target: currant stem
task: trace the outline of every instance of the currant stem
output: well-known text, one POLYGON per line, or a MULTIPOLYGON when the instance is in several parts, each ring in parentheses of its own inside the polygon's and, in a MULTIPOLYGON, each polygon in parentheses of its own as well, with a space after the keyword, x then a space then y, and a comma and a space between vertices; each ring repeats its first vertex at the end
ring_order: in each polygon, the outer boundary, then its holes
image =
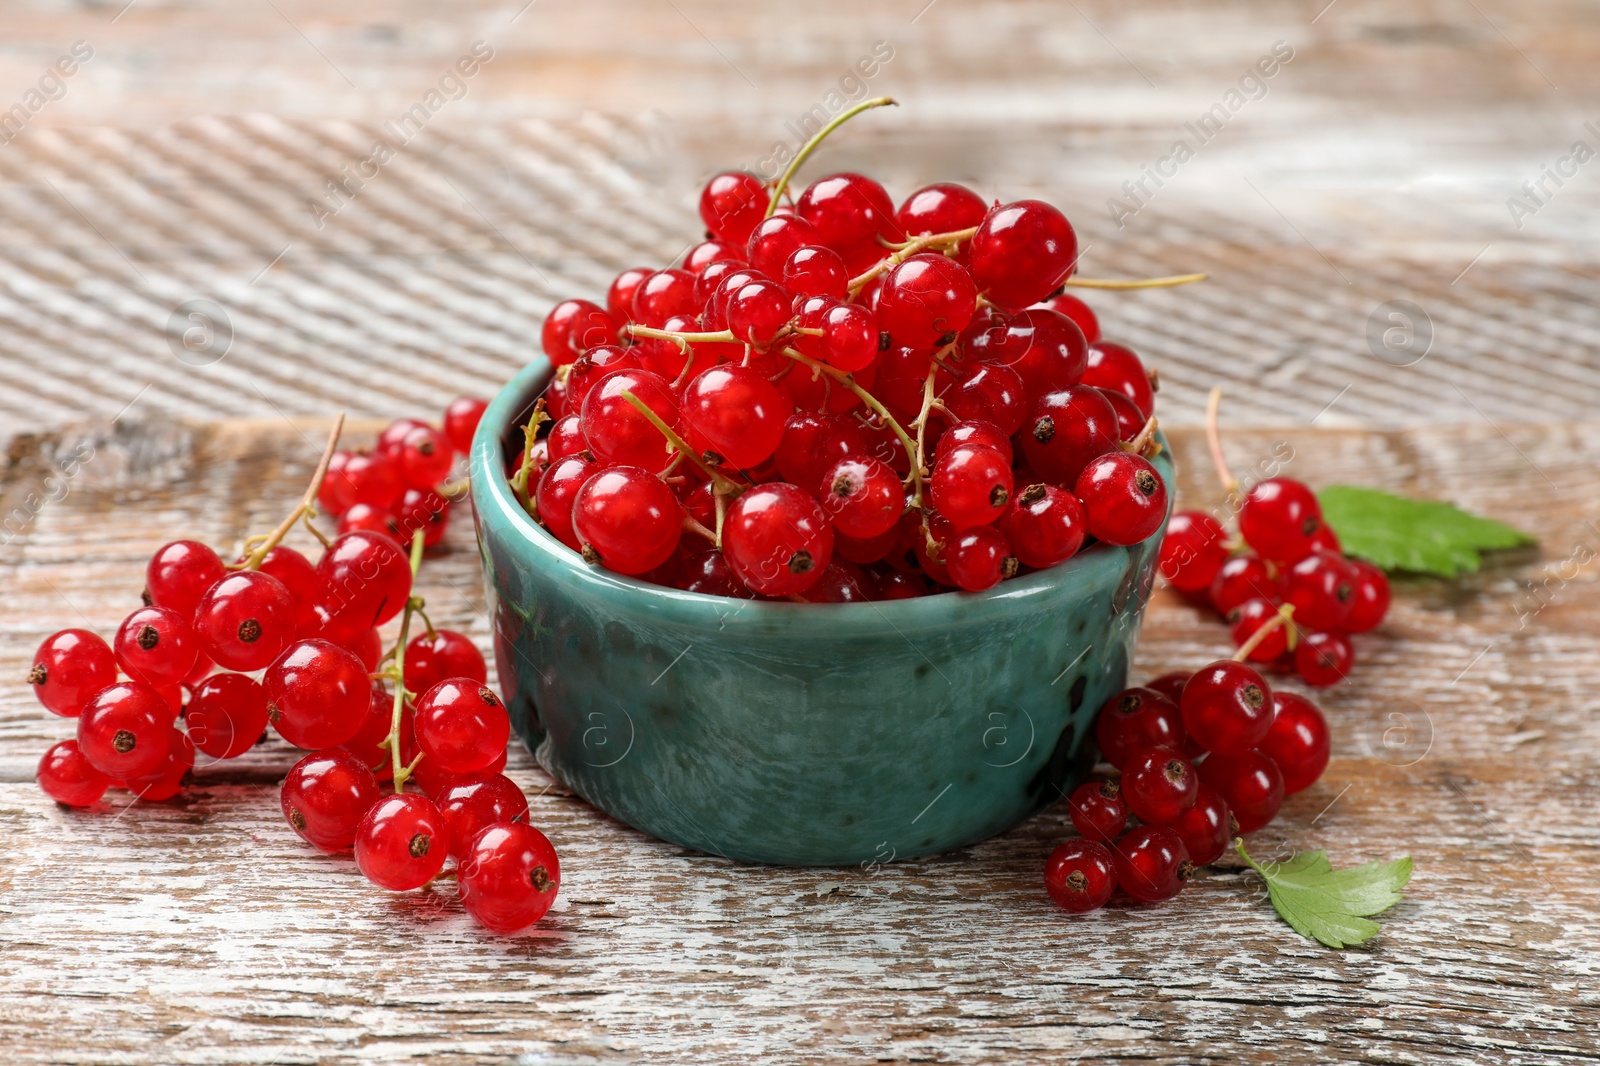
POLYGON ((675 341, 684 346, 694 343, 739 343, 739 339, 729 330, 713 332, 684 332, 667 330, 630 323, 624 328, 630 336, 675 341))
POLYGON ((690 515, 685 514, 683 518, 683 528, 688 531, 700 536, 716 544, 717 538, 715 532, 707 528, 690 515))
POLYGON ((537 521, 537 507, 528 488, 528 484, 533 464, 533 450, 537 440, 538 427, 547 419, 544 396, 540 396, 535 402, 528 422, 524 428, 525 437, 522 457, 518 469, 511 482, 514 493, 528 514, 537 521))
POLYGON ((1239 648, 1231 658, 1236 662, 1245 662, 1254 651, 1275 630, 1281 626, 1289 625, 1291 638, 1295 632, 1292 622, 1294 607, 1291 603, 1279 607, 1277 615, 1258 628, 1239 648))
POLYGON ((325 550, 332 545, 330 539, 319 530, 312 521, 311 512, 308 511, 302 514, 302 522, 306 529, 320 542, 325 550))
MULTIPOLYGON (((404 783, 417 763, 415 759, 408 768, 401 765, 402 755, 401 732, 406 689, 404 682, 405 651, 413 614, 421 611, 424 605, 419 597, 408 597, 402 616, 402 621, 393 652, 392 676, 395 680, 395 692, 389 734, 387 738, 391 759, 391 767, 395 792, 403 792, 404 783)), ((420 569, 423 549, 423 531, 419 529, 413 535, 410 552, 410 567, 414 580, 420 569)))
POLYGON ((663 434, 677 452, 697 467, 712 483, 715 491, 737 495, 743 488, 719 473, 694 452, 685 440, 631 391, 625 389, 620 395, 663 434))
POLYGON ((971 227, 963 230, 919 236, 897 246, 897 250, 849 282, 848 287, 852 295, 881 274, 927 248, 939 245, 957 245, 976 234, 977 227, 971 227))
POLYGON ((1150 416, 1135 438, 1121 444, 1122 451, 1149 457, 1159 454, 1159 445, 1154 440, 1154 436, 1159 424, 1155 416, 1150 416), (1146 449, 1154 449, 1147 454, 1146 449))
POLYGON ((248 555, 242 569, 258 570, 266 555, 276 547, 301 518, 311 512, 337 446, 345 417, 343 411, 336 416, 327 442, 309 485, 299 504, 279 526, 264 537, 248 555))
POLYGON ((1130 290, 1175 287, 1205 280, 1209 277, 1209 273, 1193 273, 1173 276, 1136 279, 1101 279, 1078 277, 1070 277, 1063 284, 1069 287, 1078 287, 1105 290, 1130 290))
POLYGON ((798 169, 817 146, 838 127, 857 115, 867 110, 883 106, 897 106, 897 101, 889 97, 879 97, 864 101, 846 110, 825 125, 802 146, 774 187, 764 218, 769 218, 773 216, 789 183, 798 169))
MULTIPOLYGON (((853 375, 815 360, 792 348, 785 347, 781 351, 785 356, 826 375, 851 391, 870 409, 880 416, 896 435, 907 453, 908 462, 916 456, 916 443, 888 410, 870 393, 855 382, 853 375)), ((921 500, 922 473, 920 468, 914 468, 910 474, 916 486, 917 499, 921 500)))
POLYGON ((1231 499, 1239 495, 1240 485, 1227 466, 1221 447, 1219 424, 1219 416, 1222 390, 1219 386, 1212 389, 1208 398, 1206 422, 1206 429, 1208 445, 1214 465, 1221 483, 1231 499))
POLYGON ((932 362, 925 380, 923 403, 918 416, 914 423, 917 429, 916 448, 914 459, 914 468, 918 475, 914 500, 914 505, 920 508, 923 504, 921 475, 926 468, 926 452, 925 448, 927 421, 937 402, 935 395, 935 380, 940 364, 936 357, 932 362))

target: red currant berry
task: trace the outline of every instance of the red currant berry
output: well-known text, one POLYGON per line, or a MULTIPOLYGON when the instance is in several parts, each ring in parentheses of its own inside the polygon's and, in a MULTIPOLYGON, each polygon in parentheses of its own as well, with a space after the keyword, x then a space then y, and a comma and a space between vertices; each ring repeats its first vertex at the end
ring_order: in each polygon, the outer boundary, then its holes
POLYGON ((770 192, 760 178, 745 172, 724 172, 713 177, 703 189, 699 203, 700 217, 715 238, 736 243, 744 243, 754 228, 764 217, 770 201, 770 192))
POLYGON ((1294 621, 1304 628, 1320 630, 1342 628, 1353 604, 1357 577, 1353 567, 1342 556, 1332 552, 1314 550, 1292 566, 1283 577, 1283 600, 1295 607, 1294 621))
POLYGON ((1086 368, 1082 378, 1084 384, 1099 387, 1122 394, 1136 406, 1144 418, 1149 418, 1154 412, 1154 385, 1151 377, 1136 354, 1126 346, 1098 340, 1089 346, 1086 368))
POLYGON ((1260 598, 1275 603, 1281 593, 1281 586, 1268 565, 1254 554, 1243 554, 1228 559, 1219 570, 1210 587, 1209 596, 1214 608, 1224 616, 1249 599, 1260 598))
POLYGON ((321 595, 322 587, 314 566, 305 556, 294 548, 278 545, 269 550, 260 563, 259 570, 279 580, 289 592, 296 606, 297 631, 298 635, 308 635, 320 626, 320 620, 316 614, 315 607, 321 595))
POLYGON ((383 798, 369 808, 358 823, 353 843, 356 862, 363 875, 380 887, 394 891, 406 891, 421 887, 438 874, 448 856, 449 840, 445 820, 434 803, 426 797, 415 793, 399 793, 383 798))
MULTIPOLYGON (((875 377, 874 364, 879 352, 881 334, 878 323, 871 312, 857 304, 840 304, 827 309, 821 317, 821 359, 838 370, 856 374, 857 383, 865 387, 871 385, 875 377)), ((838 388, 835 393, 835 398, 853 396, 847 389, 838 388)))
POLYGON ((416 706, 414 727, 417 744, 424 755, 452 774, 470 773, 485 769, 503 753, 509 738, 510 724, 505 707, 496 695, 481 682, 466 676, 441 681, 421 696, 416 706))
MULTIPOLYGON (((948 449, 961 445, 971 445, 989 448, 999 453, 1010 463, 1014 457, 1010 439, 991 423, 983 421, 956 422, 943 432, 931 446, 936 458, 948 449)), ((929 436, 932 441, 933 425, 929 426, 929 436)))
POLYGON ((430 548, 441 542, 448 527, 449 501, 432 488, 426 490, 410 488, 395 506, 391 516, 393 535, 399 543, 409 544, 415 531, 422 530, 424 546, 430 548))
POLYGON ((671 268, 653 273, 641 283, 634 294, 631 320, 652 328, 662 328, 675 316, 694 316, 699 310, 694 299, 696 277, 688 271, 671 268))
POLYGON ((1111 765, 1120 769, 1139 751, 1156 748, 1181 750, 1186 736, 1184 722, 1177 705, 1154 689, 1134 687, 1112 696, 1099 710, 1096 721, 1096 740, 1102 756, 1111 765))
POLYGON ((583 400, 580 425, 591 452, 601 463, 641 467, 654 473, 666 468, 674 453, 666 438, 623 394, 630 393, 670 427, 681 428, 679 410, 666 380, 656 374, 641 370, 621 370, 609 374, 594 385, 583 400))
POLYGON ((508 778, 497 772, 478 772, 457 777, 439 792, 437 803, 446 821, 451 842, 450 855, 459 862, 465 855, 477 835, 492 824, 504 822, 527 822, 529 817, 528 802, 521 789, 508 778))
POLYGON ((820 245, 804 245, 794 250, 783 264, 780 277, 784 288, 798 296, 827 296, 842 300, 847 296, 849 277, 844 261, 835 251, 820 245))
POLYGON ((388 509, 402 494, 405 486, 395 460, 381 453, 354 452, 350 455, 337 475, 344 483, 343 496, 349 508, 361 503, 380 510, 388 509))
POLYGON ((1239 833, 1248 834, 1266 825, 1276 816, 1284 797, 1284 780, 1278 766, 1272 759, 1258 751, 1252 750, 1241 753, 1226 755, 1213 753, 1201 765, 1202 780, 1221 793, 1233 815, 1239 833))
POLYGON ((1169 748, 1148 748, 1134 753, 1122 768, 1121 789, 1129 810, 1144 822, 1155 824, 1169 823, 1193 806, 1199 786, 1199 776, 1193 765, 1176 750, 1169 748))
POLYGON ((904 509, 905 493, 899 478, 888 466, 877 459, 858 455, 848 456, 834 464, 819 480, 818 497, 833 523, 836 533, 863 540, 877 538, 894 529, 904 509))
POLYGON ((1086 521, 1082 505, 1075 495, 1052 485, 1034 484, 1022 489, 999 522, 1017 559, 1027 566, 1042 569, 1054 566, 1076 554, 1086 537, 1086 521))
POLYGON ((806 188, 796 202, 796 213, 815 228, 817 237, 815 241, 841 252, 874 244, 879 235, 892 242, 903 241, 904 235, 895 221, 893 204, 881 185, 868 177, 852 173, 839 173, 818 180, 806 188))
POLYGON ((587 449, 587 443, 582 435, 579 417, 570 415, 555 421, 546 440, 548 462, 553 464, 564 458, 582 453, 587 449))
POLYGON ((170 728, 166 753, 157 768, 149 774, 129 777, 124 782, 126 788, 142 801, 157 802, 169 799, 181 792, 194 766, 195 758, 195 746, 187 734, 175 726, 170 728))
POLYGON ((730 295, 726 307, 728 327, 737 339, 764 351, 791 321, 793 297, 776 282, 763 279, 749 282, 730 295))
POLYGON ((117 681, 117 663, 111 648, 97 635, 85 629, 66 629, 53 634, 43 641, 35 654, 27 679, 40 702, 53 713, 65 717, 77 717, 93 696, 117 681))
POLYGON ((827 514, 813 496, 792 484, 772 483, 755 486, 739 496, 727 510, 723 531, 723 549, 737 577, 756 593, 772 596, 785 596, 802 592, 821 577, 832 557, 833 530, 827 514))
POLYGON ((278 579, 258 571, 232 572, 214 584, 201 599, 194 616, 194 629, 206 654, 226 669, 248 671, 261 669, 271 663, 294 638, 297 628, 297 608, 289 592, 278 579))
POLYGON ((638 354, 643 347, 625 348, 612 344, 595 346, 582 354, 572 364, 566 379, 568 402, 574 408, 581 409, 582 403, 594 385, 609 374, 619 370, 651 369, 643 366, 638 354))
POLYGON ((714 262, 722 261, 745 262, 745 252, 743 243, 736 244, 712 238, 693 247, 684 256, 683 269, 697 276, 714 262))
POLYGON ((323 634, 327 640, 340 644, 356 638, 396 616, 404 607, 412 587, 412 576, 408 554, 390 537, 379 533, 356 531, 336 537, 317 565, 317 575, 325 589, 319 602, 328 615, 323 634))
POLYGON ((387 509, 379 508, 363 503, 353 505, 340 516, 337 525, 337 533, 342 534, 358 531, 374 532, 398 538, 398 525, 393 516, 387 509))
POLYGON ((155 552, 147 566, 146 585, 154 605, 169 608, 186 620, 192 619, 203 594, 226 574, 226 569, 221 559, 209 546, 193 541, 181 540, 166 544, 155 552))
POLYGON ((827 472, 840 460, 852 455, 867 455, 872 447, 866 433, 855 420, 836 414, 801 411, 790 417, 785 424, 784 434, 774 455, 779 472, 786 481, 799 486, 818 486, 827 472))
POLYGON ((546 318, 542 328, 542 348, 552 364, 559 366, 571 363, 583 352, 596 345, 613 343, 617 340, 618 322, 598 306, 587 300, 566 300, 556 305, 546 318))
POLYGON ((1267 663, 1275 661, 1288 650, 1288 627, 1274 622, 1280 615, 1279 607, 1267 600, 1256 597, 1245 601, 1230 611, 1226 617, 1230 627, 1230 635, 1236 647, 1242 647, 1260 630, 1271 623, 1274 627, 1251 652, 1248 657, 1251 661, 1267 663))
POLYGON ((1345 619, 1343 628, 1348 632, 1357 633, 1367 632, 1379 625, 1387 613, 1391 600, 1391 592, 1389 583, 1383 572, 1373 565, 1362 560, 1348 560, 1355 574, 1354 590, 1350 611, 1345 619))
POLYGON ((337 450, 331 455, 328 467, 323 480, 318 489, 317 501, 323 512, 332 515, 341 514, 354 504, 350 494, 350 485, 345 478, 343 472, 345 466, 353 453, 343 450, 337 450))
POLYGON ((431 489, 448 478, 454 461, 454 452, 449 441, 441 431, 426 425, 420 425, 407 432, 398 451, 397 466, 402 482, 409 487, 419 489, 431 489))
POLYGON ((1193 805, 1164 825, 1176 833, 1182 841, 1192 863, 1197 866, 1209 865, 1221 857, 1235 833, 1231 811, 1220 793, 1203 782, 1198 788, 1193 805))
POLYGON ((1085 336, 1087 342, 1094 343, 1100 339, 1100 326, 1095 312, 1081 299, 1068 293, 1063 293, 1046 300, 1043 306, 1071 318, 1085 336))
POLYGON ((1019 374, 1010 368, 999 364, 983 364, 958 382, 951 380, 941 371, 938 397, 957 421, 988 421, 1009 437, 1022 427, 1027 417, 1028 407, 1025 385, 1019 374))
POLYGON ((1147 825, 1131 829, 1117 841, 1113 850, 1113 863, 1117 884, 1127 895, 1140 902, 1158 902, 1175 896, 1192 876, 1193 866, 1181 837, 1169 828, 1147 825))
POLYGON ((977 291, 967 270, 954 260, 942 254, 921 253, 907 258, 888 272, 878 295, 877 315, 884 329, 888 330, 897 343, 914 347, 935 345, 966 327, 976 309, 977 291))
POLYGON ((1284 795, 1290 795, 1308 788, 1320 778, 1330 759, 1331 741, 1327 723, 1319 709, 1309 700, 1296 694, 1281 691, 1274 694, 1275 717, 1272 724, 1258 751, 1276 764, 1282 777, 1284 795))
MULTIPOLYGON (((393 720, 393 697, 381 682, 374 682, 370 692, 368 709, 360 731, 339 747, 353 754, 362 765, 371 768, 378 781, 392 781, 393 760, 389 749, 377 746, 389 736, 393 720)), ((416 754, 411 712, 408 704, 401 720, 402 749, 412 756, 416 754)))
POLYGON ((1182 691, 1184 686, 1192 675, 1190 671, 1173 671, 1161 675, 1147 682, 1144 687, 1155 691, 1168 698, 1176 706, 1181 698, 1182 691))
POLYGON ((79 749, 94 767, 114 780, 121 781, 155 772, 166 756, 175 712, 156 689, 138 682, 122 682, 106 687, 89 700, 78 720, 77 739, 79 749))
POLYGON ((1043 394, 1083 383, 1088 359, 1088 344, 1075 324, 1067 317, 1045 309, 1033 308, 1011 315, 991 310, 986 324, 975 316, 972 326, 963 336, 965 349, 971 357, 1008 366, 1021 376, 1030 402, 1043 394))
POLYGON ((443 426, 446 437, 455 451, 462 453, 470 451, 472 441, 487 405, 486 401, 476 397, 461 396, 451 401, 444 411, 443 426))
POLYGON ((1084 469, 1092 460, 1117 448, 1119 433, 1115 412, 1110 403, 1097 389, 1087 386, 1073 386, 1040 397, 1034 403, 1020 434, 1023 455, 1027 465, 1055 484, 1075 485, 1084 469))
POLYGON ((1354 663, 1354 652, 1349 637, 1337 632, 1314 632, 1303 634, 1294 652, 1295 669, 1306 683, 1315 687, 1327 687, 1343 681, 1348 675, 1354 663))
POLYGON ((1299 481, 1287 478, 1270 478, 1257 483, 1247 493, 1239 514, 1240 532, 1247 543, 1264 559, 1276 563, 1293 564, 1306 556, 1312 549, 1312 542, 1322 525, 1320 504, 1310 489, 1299 481))
MULTIPOLYGON (((762 279, 774 279, 783 277, 786 265, 792 256, 804 247, 821 247, 816 230, 806 220, 793 216, 776 215, 759 223, 751 233, 746 250, 750 268, 762 279)), ((841 257, 840 262, 841 272, 846 269, 841 257)))
POLYGON ((1071 821, 1076 829, 1083 837, 1109 844, 1125 829, 1129 815, 1128 806, 1121 794, 1120 786, 1114 781, 1090 781, 1078 786, 1068 798, 1071 821))
POLYGON ((1179 703, 1186 734, 1212 753, 1235 754, 1253 749, 1265 736, 1272 720, 1272 691, 1259 673, 1247 665, 1231 660, 1219 660, 1195 672, 1185 686, 1179 703))
POLYGON ((1119 439, 1126 442, 1135 439, 1143 428, 1146 421, 1135 405, 1122 394, 1099 388, 1099 390, 1110 403, 1117 416, 1119 439))
POLYGON ((193 667, 198 651, 198 642, 189 623, 172 610, 160 607, 147 607, 134 611, 120 626, 114 641, 116 658, 124 673, 135 680, 157 687, 181 682, 193 667))
POLYGON ((265 692, 256 681, 239 673, 221 673, 206 678, 193 688, 184 716, 189 737, 202 753, 218 759, 234 758, 253 748, 269 724, 265 692))
POLYGON ((681 401, 683 417, 690 431, 690 442, 695 448, 713 453, 707 462, 743 469, 757 467, 774 453, 784 433, 786 422, 794 409, 787 395, 755 370, 732 364, 714 367, 699 374, 687 385, 681 401))
POLYGON ((1191 510, 1176 512, 1171 516, 1162 542, 1159 563, 1162 575, 1174 587, 1186 593, 1196 593, 1210 589, 1214 580, 1228 558, 1225 531, 1213 516, 1204 512, 1191 510))
POLYGON ((692 592, 708 595, 747 599, 753 598, 753 593, 736 578, 722 551, 710 550, 692 556, 686 563, 679 575, 677 587, 692 592))
POLYGON ((423 693, 447 678, 465 677, 481 684, 486 683, 487 673, 485 660, 472 640, 458 631, 439 629, 412 638, 406 646, 405 663, 405 686, 413 692, 423 693))
POLYGON ((1073 229, 1058 209, 1042 201, 1024 200, 991 208, 970 242, 970 270, 979 290, 1001 308, 1020 309, 1044 299, 1070 275, 1077 257, 1077 243, 1073 229))
POLYGON ((313 749, 337 746, 353 738, 361 729, 369 709, 371 684, 367 669, 352 652, 324 640, 302 640, 290 645, 265 673, 262 683, 267 697, 268 719, 283 739, 298 748, 313 749))
POLYGON ((280 790, 280 803, 285 819, 299 836, 323 852, 334 853, 350 850, 365 816, 380 800, 379 786, 372 772, 350 752, 339 747, 307 754, 291 768, 280 790))
POLYGON ((1047 860, 1044 873, 1046 890, 1058 905, 1072 913, 1082 913, 1098 909, 1110 899, 1116 884, 1113 856, 1104 844, 1088 839, 1068 839, 1056 847, 1047 860))
POLYGON ((1015 575, 1018 565, 1002 532, 992 526, 984 525, 956 531, 945 542, 943 552, 947 571, 953 583, 964 591, 979 592, 992 587, 1004 579, 1015 575))
POLYGON ((112 783, 111 779, 94 767, 82 753, 76 740, 64 740, 54 745, 44 753, 37 766, 36 779, 41 789, 55 802, 71 807, 90 807, 99 800, 112 783))
POLYGON ((979 226, 987 212, 987 205, 979 195, 963 186, 952 183, 937 183, 920 189, 908 196, 895 214, 896 221, 905 234, 911 236, 950 233, 979 226))
POLYGON ((509 935, 542 919, 559 891, 560 869, 556 851, 541 831, 520 822, 498 822, 482 830, 467 847, 459 865, 459 891, 463 908, 481 925, 493 932, 509 935))
POLYGON ((1130 545, 1138 543, 1153 535, 1166 517, 1168 499, 1165 482, 1149 462, 1136 454, 1118 451, 1099 456, 1088 463, 1076 480, 1076 494, 1083 503, 1087 516, 1088 533, 1101 541, 1116 545, 1130 545))
POLYGON ((1005 510, 1010 500, 1013 487, 1011 464, 1005 456, 996 450, 974 445, 960 445, 947 450, 935 462, 930 479, 931 499, 935 508, 958 529, 987 525, 995 521, 1005 510))
POLYGON ((681 540, 683 509, 672 490, 654 474, 634 466, 615 466, 592 475, 577 492, 573 504, 573 531, 587 560, 622 574, 637 575, 655 569, 672 556, 681 540))
POLYGON ((574 455, 556 461, 541 475, 536 489, 535 500, 539 519, 559 541, 578 551, 581 545, 572 525, 574 501, 583 485, 600 470, 599 465, 580 456, 574 455))

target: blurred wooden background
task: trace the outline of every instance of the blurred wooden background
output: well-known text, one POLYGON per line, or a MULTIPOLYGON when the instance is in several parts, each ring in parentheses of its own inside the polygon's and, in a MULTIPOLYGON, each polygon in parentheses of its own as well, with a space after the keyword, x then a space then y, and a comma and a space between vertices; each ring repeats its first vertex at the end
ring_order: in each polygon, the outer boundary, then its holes
MULTIPOLYGON (((1600 161, 1575 162, 1576 141, 1600 151, 1600 7, 1578 2, 1316 0, 1225 4, 935 0, 787 5, 684 0, 345 3, 0 2, 0 513, 0 676, 18 679, 42 634, 70 624, 110 631, 135 602, 147 553, 180 533, 225 546, 271 524, 299 491, 327 417, 432 416, 452 394, 491 391, 535 351, 541 314, 559 297, 597 295, 620 268, 670 260, 697 237, 696 192, 715 169, 759 165, 829 93, 894 95, 903 106, 858 118, 804 172, 864 168, 901 194, 928 180, 965 179, 989 196, 1052 198, 1077 224, 1091 276, 1212 271, 1201 287, 1091 297, 1106 327, 1161 370, 1163 423, 1194 427, 1211 384, 1223 383, 1236 466, 1287 439, 1312 483, 1353 480, 1450 498, 1538 532, 1545 543, 1459 583, 1402 582, 1393 622, 1359 646, 1358 675, 1322 700, 1336 732, 1334 767, 1258 841, 1268 854, 1325 846, 1340 864, 1414 853, 1418 878, 1370 948, 1335 955, 1295 937, 1236 871, 1215 871, 1168 907, 1068 920, 1038 890, 1039 864, 1068 823, 1060 810, 958 855, 878 871, 777 871, 684 854, 602 818, 517 755, 511 765, 567 866, 562 904, 532 939, 482 937, 447 896, 386 898, 341 864, 306 854, 278 819, 274 786, 292 757, 279 745, 203 773, 189 801, 76 815, 56 810, 31 785, 33 760, 71 725, 44 715, 20 681, 0 687, 0 1036, 21 1062, 608 1061, 1569 1061, 1596 1057, 1596 704, 1600 623, 1592 594, 1600 357, 1600 161), (427 124, 349 196, 329 193, 433 90, 427 124), (97 453, 63 499, 32 506, 53 460, 89 440, 97 453), (1184 138, 1194 157, 1136 201, 1126 191, 1184 138), (218 326, 195 350, 179 343, 192 305, 218 326), (1293 54, 1270 79, 1240 81, 1273 49, 1293 54), (1237 102, 1205 145, 1185 125, 1237 102), (477 43, 481 70, 440 84, 477 43), (879 68, 864 84, 847 78, 867 55, 879 68), (49 74, 63 55, 80 57, 70 78, 49 74)), ((1164 593, 1151 608, 1137 673, 1196 665, 1226 647, 1223 629, 1164 593)), ((488 638, 466 516, 424 575, 436 621, 488 638)), ((1179 431, 1185 503, 1216 503, 1195 433, 1179 431)))

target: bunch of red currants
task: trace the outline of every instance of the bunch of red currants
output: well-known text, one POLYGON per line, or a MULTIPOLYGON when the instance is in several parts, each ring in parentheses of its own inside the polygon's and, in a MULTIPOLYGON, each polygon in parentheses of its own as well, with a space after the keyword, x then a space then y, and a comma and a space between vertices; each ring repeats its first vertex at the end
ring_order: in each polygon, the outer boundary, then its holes
MULTIPOLYGON (((279 541, 299 521, 309 522, 312 500, 339 493, 367 494, 382 455, 333 452, 338 430, 301 505, 271 534, 246 540, 241 558, 230 564, 204 543, 180 539, 158 548, 146 567, 146 604, 126 617, 110 644, 88 629, 66 629, 44 639, 27 678, 47 710, 77 720, 77 737, 50 747, 38 765, 37 780, 45 793, 68 807, 91 807, 113 786, 147 801, 167 800, 182 791, 198 754, 218 760, 240 757, 273 731, 292 746, 311 751, 291 768, 280 791, 283 814, 296 833, 323 852, 353 851, 363 874, 394 891, 418 888, 440 875, 447 857, 454 857, 462 904, 482 925, 497 931, 515 931, 542 917, 558 891, 559 867, 549 840, 527 823, 528 805, 519 787, 502 775, 511 725, 505 707, 487 685, 486 663, 469 637, 433 626, 407 640, 411 621, 425 606, 411 591, 427 530, 413 529, 410 556, 388 530, 352 528, 336 536, 317 563, 279 541), (378 627, 400 617, 400 638, 386 651, 378 627), (353 482, 330 488, 357 466, 353 482), (410 779, 427 794, 403 791, 410 779)), ((412 429, 402 439, 412 452, 426 442, 412 429)))
POLYGON ((1151 537, 1167 515, 1167 487, 1151 463, 1155 380, 1131 349, 1101 340, 1095 314, 1061 289, 1075 268, 1078 242, 1065 216, 1042 200, 990 205, 962 185, 936 184, 915 191, 896 208, 880 183, 857 173, 838 173, 813 182, 794 199, 750 174, 729 172, 710 179, 699 203, 708 234, 675 268, 625 270, 612 282, 604 304, 569 299, 554 308, 543 325, 543 347, 556 371, 508 473, 524 504, 554 536, 595 564, 662 585, 715 595, 828 602, 907 598, 950 589, 979 591, 1017 574, 1060 564, 1092 538, 1124 546, 1151 537))

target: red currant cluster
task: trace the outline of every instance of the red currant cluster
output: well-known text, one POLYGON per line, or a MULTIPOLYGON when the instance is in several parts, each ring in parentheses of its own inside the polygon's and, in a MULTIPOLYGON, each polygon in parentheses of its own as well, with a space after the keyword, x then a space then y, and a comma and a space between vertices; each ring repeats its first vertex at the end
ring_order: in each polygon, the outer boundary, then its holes
POLYGON ((401 543, 409 543, 414 532, 422 530, 426 547, 434 547, 445 534, 450 502, 441 488, 452 473, 456 455, 469 452, 472 439, 487 403, 475 397, 459 397, 445 408, 442 428, 412 419, 397 419, 381 432, 374 448, 335 453, 317 500, 324 512, 337 517, 339 533, 366 530, 388 534, 401 543))
POLYGON ((508 472, 523 504, 562 542, 601 566, 670 587, 720 595, 828 602, 908 598, 948 588, 979 591, 1020 572, 1054 566, 1075 554, 1089 537, 1124 546, 1149 538, 1166 517, 1168 488, 1144 455, 1154 448, 1154 379, 1129 348, 1101 341, 1094 312, 1061 290, 1078 257, 1074 231, 1058 209, 1037 199, 990 205, 962 185, 936 184, 914 191, 897 209, 880 183, 854 172, 823 177, 789 200, 786 175, 773 187, 746 172, 714 176, 703 190, 699 209, 709 233, 675 268, 624 270, 609 287, 605 306, 577 298, 557 304, 543 325, 543 347, 556 370, 508 472))
POLYGON ((486 662, 467 636, 434 627, 408 640, 413 616, 427 617, 412 588, 427 533, 414 530, 410 557, 387 532, 354 528, 329 541, 318 563, 279 542, 299 521, 309 523, 313 500, 328 494, 325 476, 333 473, 338 428, 300 506, 272 533, 245 541, 242 557, 230 564, 199 541, 179 540, 157 549, 146 568, 146 605, 127 616, 110 645, 88 629, 68 629, 45 638, 27 678, 47 710, 77 720, 77 737, 49 748, 38 765, 37 780, 45 793, 68 807, 91 807, 113 786, 147 801, 167 800, 182 791, 199 753, 218 760, 236 758, 266 739, 268 726, 293 747, 311 750, 288 772, 280 795, 284 816, 296 833, 321 851, 354 851, 358 867, 374 883, 397 892, 417 888, 440 876, 447 858, 454 858, 462 906, 482 925, 501 933, 523 928, 544 915, 559 889, 559 865, 549 841, 527 822, 529 805, 519 788, 502 774, 511 725, 504 705, 487 686, 486 662), (378 627, 400 617, 399 637, 386 652, 378 627), (410 779, 426 794, 403 791, 410 779))

